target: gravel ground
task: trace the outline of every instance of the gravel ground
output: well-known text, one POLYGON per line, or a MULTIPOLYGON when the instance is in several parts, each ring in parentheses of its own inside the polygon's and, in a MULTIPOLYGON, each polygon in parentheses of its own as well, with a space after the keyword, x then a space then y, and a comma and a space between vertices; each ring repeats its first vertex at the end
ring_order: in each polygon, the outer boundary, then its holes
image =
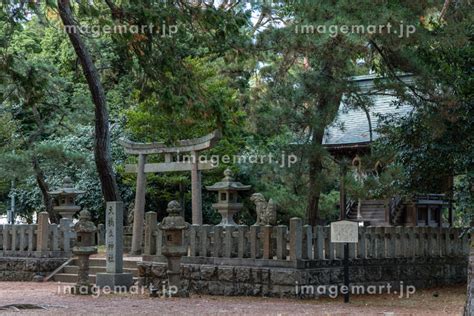
POLYGON ((342 298, 332 299, 328 298, 303 300, 270 298, 207 296, 199 296, 195 295, 190 298, 151 298, 147 295, 115 294, 101 295, 100 297, 80 296, 58 293, 58 284, 52 282, 46 283, 18 282, 0 282, 0 306, 15 304, 37 304, 43 306, 44 310, 0 310, 1 315, 35 314, 48 315, 129 315, 133 314, 148 315, 275 315, 415 315, 461 315, 465 300, 466 286, 449 287, 419 291, 409 298, 399 299, 397 295, 368 295, 352 296, 350 304, 343 304, 342 298))

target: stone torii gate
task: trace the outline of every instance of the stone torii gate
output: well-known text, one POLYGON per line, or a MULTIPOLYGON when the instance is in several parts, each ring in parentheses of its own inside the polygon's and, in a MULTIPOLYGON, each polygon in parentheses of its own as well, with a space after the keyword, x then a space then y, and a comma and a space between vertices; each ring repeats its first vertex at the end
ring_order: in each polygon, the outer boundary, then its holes
POLYGON ((213 147, 221 137, 221 133, 218 129, 209 134, 199 138, 181 140, 174 146, 167 146, 163 143, 138 143, 123 139, 119 141, 127 154, 138 155, 138 165, 125 165, 125 172, 132 173, 137 173, 137 178, 133 227, 132 254, 137 254, 141 253, 142 234, 144 223, 145 193, 146 191, 146 173, 154 173, 184 171, 191 171, 192 211, 192 224, 202 224, 202 208, 201 185, 201 170, 208 170, 215 167, 209 162, 199 163, 199 152, 213 147), (165 158, 165 163, 146 163, 147 155, 151 154, 164 154, 165 158), (179 154, 190 153, 191 158, 186 161, 173 161, 173 156, 179 154))

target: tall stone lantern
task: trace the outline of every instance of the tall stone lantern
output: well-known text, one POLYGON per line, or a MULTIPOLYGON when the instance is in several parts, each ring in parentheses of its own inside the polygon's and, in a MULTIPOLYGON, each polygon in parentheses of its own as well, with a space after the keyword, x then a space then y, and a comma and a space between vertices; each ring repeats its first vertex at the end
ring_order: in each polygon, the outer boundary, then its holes
POLYGON ((91 220, 90 213, 85 209, 80 212, 79 220, 75 225, 74 229, 77 235, 76 244, 72 250, 73 254, 77 256, 78 260, 78 280, 75 286, 75 294, 91 294, 92 289, 92 285, 89 281, 89 256, 97 253, 97 247, 94 246, 96 227, 91 220))
POLYGON ((78 195, 86 193, 83 191, 75 189, 71 178, 66 176, 63 181, 63 187, 56 190, 48 193, 57 200, 58 205, 54 206, 53 209, 59 213, 63 218, 72 220, 73 215, 80 210, 80 206, 75 204, 75 200, 78 195))
POLYGON ((170 293, 176 294, 179 296, 186 296, 189 294, 181 288, 181 257, 187 255, 187 248, 183 243, 183 231, 189 228, 189 224, 185 222, 184 218, 181 215, 181 205, 176 201, 170 201, 167 208, 168 216, 164 218, 158 227, 164 232, 164 244, 162 248, 162 254, 167 258, 168 268, 167 272, 168 276, 168 283, 170 293), (170 291, 173 286, 175 291, 170 291))
POLYGON ((218 191, 218 202, 213 204, 212 207, 216 209, 221 215, 222 219, 218 226, 235 226, 237 225, 232 217, 236 214, 242 209, 243 205, 240 201, 239 191, 246 191, 250 190, 251 186, 249 185, 243 185, 242 183, 234 181, 233 174, 231 170, 228 167, 224 172, 224 177, 221 181, 216 183, 211 186, 206 186, 206 189, 210 191, 218 191))

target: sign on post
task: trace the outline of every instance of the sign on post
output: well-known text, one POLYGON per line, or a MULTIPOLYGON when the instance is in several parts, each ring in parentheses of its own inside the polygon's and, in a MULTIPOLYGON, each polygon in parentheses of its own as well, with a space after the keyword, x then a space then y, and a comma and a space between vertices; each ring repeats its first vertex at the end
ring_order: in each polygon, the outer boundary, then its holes
POLYGON ((335 222, 331 223, 331 242, 336 243, 358 243, 358 223, 352 221, 342 220, 335 222))
POLYGON ((344 243, 344 257, 343 261, 344 269, 344 285, 346 289, 344 296, 344 302, 347 303, 349 302, 349 259, 349 246, 348 248, 349 243, 358 243, 358 228, 359 224, 356 222, 344 220, 331 223, 331 242, 336 243, 344 243))

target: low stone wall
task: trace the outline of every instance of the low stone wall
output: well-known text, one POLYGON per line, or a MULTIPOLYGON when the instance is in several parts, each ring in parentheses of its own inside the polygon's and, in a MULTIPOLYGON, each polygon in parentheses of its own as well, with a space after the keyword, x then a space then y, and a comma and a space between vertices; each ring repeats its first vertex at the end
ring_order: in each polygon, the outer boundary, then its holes
POLYGON ((56 269, 68 260, 65 258, 30 258, 8 257, 0 257, 0 281, 32 281, 34 276, 38 274, 45 276, 56 269))
MULTIPOLYGON (((296 293, 296 285, 312 285, 316 287, 322 285, 331 286, 342 285, 343 279, 343 269, 341 260, 319 260, 298 264, 307 268, 268 268, 255 264, 255 266, 233 266, 183 263, 182 268, 182 287, 194 293, 216 295, 239 295, 262 296, 295 297, 301 296, 296 293)), ((391 284, 394 290, 399 288, 402 280, 404 285, 412 285, 419 288, 465 283, 467 272, 467 257, 438 257, 434 258, 400 258, 378 259, 352 259, 350 270, 351 285, 361 285, 370 286, 391 284)), ((165 263, 157 262, 138 262, 140 280, 145 286, 151 283, 160 290, 167 279, 165 263)))

